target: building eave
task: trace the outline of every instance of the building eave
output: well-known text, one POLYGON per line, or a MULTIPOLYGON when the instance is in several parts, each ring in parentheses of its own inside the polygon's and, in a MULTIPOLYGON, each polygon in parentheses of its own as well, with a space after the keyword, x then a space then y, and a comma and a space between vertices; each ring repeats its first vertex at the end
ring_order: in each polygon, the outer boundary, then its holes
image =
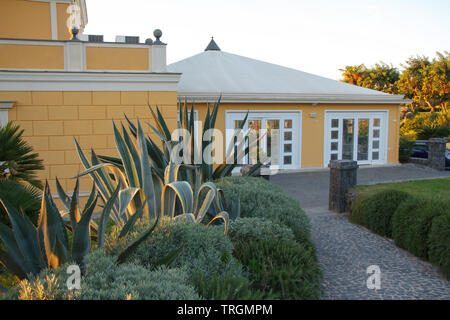
POLYGON ((245 94, 241 93, 219 93, 215 94, 209 93, 191 93, 179 92, 178 95, 179 100, 191 102, 205 103, 216 102, 221 96, 221 102, 234 103, 310 103, 317 104, 321 103, 338 104, 400 104, 411 103, 411 100, 404 99, 404 95, 381 95, 377 96, 371 95, 340 95, 332 94, 328 95, 324 94, 317 95, 313 94, 294 94, 254 93, 245 94))
POLYGON ((22 71, 0 70, 0 91, 176 91, 181 74, 177 73, 122 72, 94 72, 96 71, 84 72, 50 71, 22 71))

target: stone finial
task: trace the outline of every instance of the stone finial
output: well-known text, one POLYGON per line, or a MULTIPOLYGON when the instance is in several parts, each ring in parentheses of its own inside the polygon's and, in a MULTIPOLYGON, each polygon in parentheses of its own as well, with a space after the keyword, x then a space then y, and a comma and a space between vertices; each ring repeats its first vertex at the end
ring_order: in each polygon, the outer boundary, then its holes
POLYGON ((79 30, 75 25, 70 31, 72 35, 71 41, 82 41, 78 39, 77 36, 79 32, 79 30))
POLYGON ((162 36, 162 31, 159 29, 155 29, 153 35, 154 35, 156 39, 153 43, 154 44, 164 44, 160 39, 162 36))

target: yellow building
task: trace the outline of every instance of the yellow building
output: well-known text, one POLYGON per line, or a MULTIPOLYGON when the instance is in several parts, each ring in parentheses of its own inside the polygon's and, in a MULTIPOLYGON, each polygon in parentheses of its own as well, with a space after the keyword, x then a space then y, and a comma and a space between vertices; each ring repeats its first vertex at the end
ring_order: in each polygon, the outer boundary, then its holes
MULTIPOLYGON (((59 179, 66 190, 73 190, 74 178, 83 168, 75 150, 74 137, 78 140, 84 150, 89 152, 92 147, 98 154, 111 155, 116 153, 111 120, 122 121, 125 113, 130 119, 140 118, 149 121, 150 115, 147 104, 158 105, 172 126, 176 126, 177 85, 180 77, 178 73, 168 73, 166 69, 166 45, 159 40, 161 33, 155 31, 156 39, 139 43, 136 38, 118 37, 114 43, 100 41, 82 34, 87 21, 85 0, 1 0, 0 5, 0 125, 12 120, 25 130, 24 137, 45 162, 45 170, 40 173, 40 178, 49 180, 51 189, 56 193, 55 178, 59 179), (73 21, 78 22, 79 38, 92 41, 73 41, 67 22, 73 19, 73 9, 77 15, 73 21)), ((88 191, 91 187, 91 179, 86 177, 81 180, 81 190, 88 191)))
MULTIPOLYGON (((122 121, 125 114, 131 119, 151 120, 147 104, 158 105, 171 128, 175 128, 177 123, 177 99, 197 102, 198 119, 203 119, 208 105, 223 96, 216 127, 224 132, 226 128, 233 128, 248 110, 250 114, 247 126, 270 133, 262 140, 263 152, 279 155, 279 164, 272 164, 283 170, 326 166, 332 159, 353 159, 364 165, 398 163, 399 105, 404 102, 402 97, 357 87, 294 70, 223 52, 213 40, 205 52, 171 65, 166 65, 166 45, 160 41, 161 31, 154 31, 155 40, 147 39, 144 44, 134 37, 117 37, 115 42, 103 42, 101 37, 82 34, 88 20, 85 0, 1 0, 0 5, 0 125, 12 120, 25 130, 24 136, 44 161, 45 169, 39 176, 49 181, 51 189, 55 191, 55 178, 60 179, 65 190, 72 190, 74 183, 73 177, 83 169, 75 149, 74 136, 88 153, 91 147, 99 154, 113 156, 116 152, 112 131, 112 120, 122 121), (80 31, 73 38, 69 27, 75 25, 80 31), (271 129, 278 129, 278 134, 270 134, 271 129)), ((88 191, 91 186, 90 177, 81 179, 81 190, 88 191)), ((157 140, 153 132, 149 134, 157 140)))
MULTIPOLYGON (((405 103, 403 96, 393 95, 348 84, 280 66, 221 51, 216 42, 212 39, 205 51, 201 53, 168 66, 168 71, 183 73, 177 89, 180 100, 196 102, 199 112, 198 118, 203 120, 208 104, 217 100, 221 95, 221 107, 217 119, 217 127, 222 130, 231 129, 249 112, 249 120, 245 128, 255 128, 263 138, 260 147, 265 153, 276 154, 277 163, 271 163, 274 169, 294 170, 304 168, 327 167, 330 160, 356 160, 360 165, 398 164, 399 122, 400 103, 405 103), (270 133, 276 131, 276 136, 270 133)), ((227 133, 226 144, 228 145, 232 136, 227 133)))

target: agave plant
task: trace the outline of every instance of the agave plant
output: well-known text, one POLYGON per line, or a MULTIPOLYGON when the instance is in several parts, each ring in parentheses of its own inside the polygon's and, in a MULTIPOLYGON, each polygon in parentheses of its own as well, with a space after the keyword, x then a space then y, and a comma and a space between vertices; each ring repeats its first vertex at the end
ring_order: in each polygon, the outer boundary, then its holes
POLYGON ((122 135, 113 121, 115 142, 120 157, 119 161, 110 162, 102 162, 92 149, 90 164, 75 138, 76 146, 81 160, 86 170, 79 174, 78 177, 89 175, 93 179, 101 197, 105 203, 109 202, 114 191, 119 189, 118 194, 118 200, 113 201, 111 215, 117 225, 126 225, 129 221, 133 221, 143 216, 153 219, 163 216, 174 218, 179 215, 189 216, 192 220, 198 223, 202 222, 208 210, 214 205, 219 212, 211 219, 215 221, 220 219, 225 222, 225 232, 228 225, 228 214, 220 209, 218 191, 214 184, 209 182, 201 184, 200 174, 196 167, 180 164, 174 164, 170 157, 171 149, 169 153, 169 162, 162 179, 149 155, 147 143, 139 120, 136 132, 136 146, 132 141, 131 137, 122 125, 122 135), (184 169, 194 172, 192 182, 182 181, 180 173, 184 169), (137 208, 143 207, 143 211, 137 215, 137 208))
MULTIPOLYGON (((0 202, 7 213, 11 223, 12 229, 0 222, 0 239, 3 243, 7 251, 0 250, 0 262, 12 273, 23 279, 29 274, 37 275, 44 268, 56 268, 67 261, 73 261, 83 267, 84 256, 90 251, 90 243, 89 222, 96 204, 96 200, 92 201, 82 215, 74 215, 72 223, 73 231, 72 243, 70 243, 65 224, 51 196, 48 184, 46 183, 42 198, 41 208, 37 228, 21 210, 14 207, 0 195, 0 202)), ((77 211, 75 209, 71 216, 77 211)))
MULTIPOLYGON (((68 197, 58 182, 58 190, 61 200, 68 209, 66 213, 61 215, 52 198, 47 182, 43 193, 37 228, 35 227, 28 217, 19 209, 13 206, 0 195, 0 202, 8 215, 12 228, 0 222, 0 239, 7 251, 0 249, 0 263, 11 273, 22 279, 31 274, 35 275, 45 268, 57 268, 64 263, 72 261, 79 265, 83 274, 85 270, 84 257, 90 252, 91 244, 91 231, 96 232, 99 249, 103 247, 107 221, 114 203, 118 196, 118 187, 104 206, 100 216, 100 222, 98 227, 91 219, 97 204, 97 194, 94 188, 83 210, 79 206, 79 181, 77 180, 72 196, 68 197), (69 223, 65 223, 64 216, 68 216, 69 223), (68 237, 70 232, 73 237, 68 237)), ((153 225, 137 239, 131 243, 119 254, 118 261, 124 261, 142 241, 146 239, 156 227, 158 220, 157 218, 153 225)), ((137 219, 131 219, 123 226, 120 237, 125 236, 130 231, 137 219)), ((135 217, 139 217, 143 209, 143 207, 137 209, 135 217)))
MULTIPOLYGON (((195 107, 193 103, 189 111, 187 103, 178 103, 178 129, 183 129, 182 133, 187 133, 177 141, 173 141, 171 132, 165 120, 158 107, 154 110, 149 106, 150 112, 155 122, 155 126, 146 123, 157 135, 161 139, 162 147, 159 147, 157 143, 147 135, 146 140, 146 146, 154 172, 163 180, 165 170, 171 161, 171 154, 173 149, 180 143, 184 144, 182 150, 189 150, 189 154, 184 156, 185 164, 194 164, 196 159, 200 159, 202 163, 198 164, 201 174, 200 178, 203 182, 210 181, 226 176, 230 176, 233 170, 249 152, 256 145, 257 141, 250 143, 247 134, 243 135, 243 139, 237 148, 244 151, 239 153, 235 152, 234 143, 230 143, 226 151, 226 158, 224 162, 214 168, 213 164, 205 162, 203 158, 206 149, 210 146, 213 141, 213 137, 207 133, 210 129, 214 129, 220 104, 220 99, 214 105, 211 111, 208 105, 206 117, 203 122, 202 142, 199 147, 195 142, 196 138, 195 133, 195 123, 194 121, 195 107)), ((119 166, 123 165, 121 159, 113 157, 98 155, 99 161, 107 163, 113 163, 119 166)), ((186 166, 180 169, 181 178, 187 181, 192 174, 190 166, 186 166)), ((137 137, 137 127, 125 116, 131 134, 137 137)), ((257 162, 246 175, 250 176, 263 165, 257 162)), ((239 126, 238 130, 242 130, 247 120, 248 113, 239 126)))

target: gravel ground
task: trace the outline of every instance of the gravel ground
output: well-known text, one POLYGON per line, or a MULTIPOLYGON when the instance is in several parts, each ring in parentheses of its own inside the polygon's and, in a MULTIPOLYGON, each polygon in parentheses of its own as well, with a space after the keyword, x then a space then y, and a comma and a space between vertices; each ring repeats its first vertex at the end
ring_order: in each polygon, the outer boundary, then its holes
MULTIPOLYGON (((323 294, 322 299, 340 299, 344 300, 377 299, 399 300, 408 299, 441 299, 450 300, 450 283, 440 274, 438 269, 432 265, 395 246, 392 240, 381 237, 364 228, 348 222, 347 216, 333 213, 327 210, 328 202, 328 186, 329 172, 323 170, 319 172, 303 172, 287 174, 282 174, 272 177, 271 181, 277 184, 297 199, 311 220, 312 228, 312 240, 316 245, 318 259, 324 275, 322 283, 323 294), (379 267, 380 273, 380 289, 368 289, 367 282, 372 273, 367 274, 367 268, 374 265, 379 267)), ((358 184, 367 184, 385 182, 446 177, 450 175, 448 171, 440 172, 412 165, 407 166, 363 168, 358 171, 358 184)))

